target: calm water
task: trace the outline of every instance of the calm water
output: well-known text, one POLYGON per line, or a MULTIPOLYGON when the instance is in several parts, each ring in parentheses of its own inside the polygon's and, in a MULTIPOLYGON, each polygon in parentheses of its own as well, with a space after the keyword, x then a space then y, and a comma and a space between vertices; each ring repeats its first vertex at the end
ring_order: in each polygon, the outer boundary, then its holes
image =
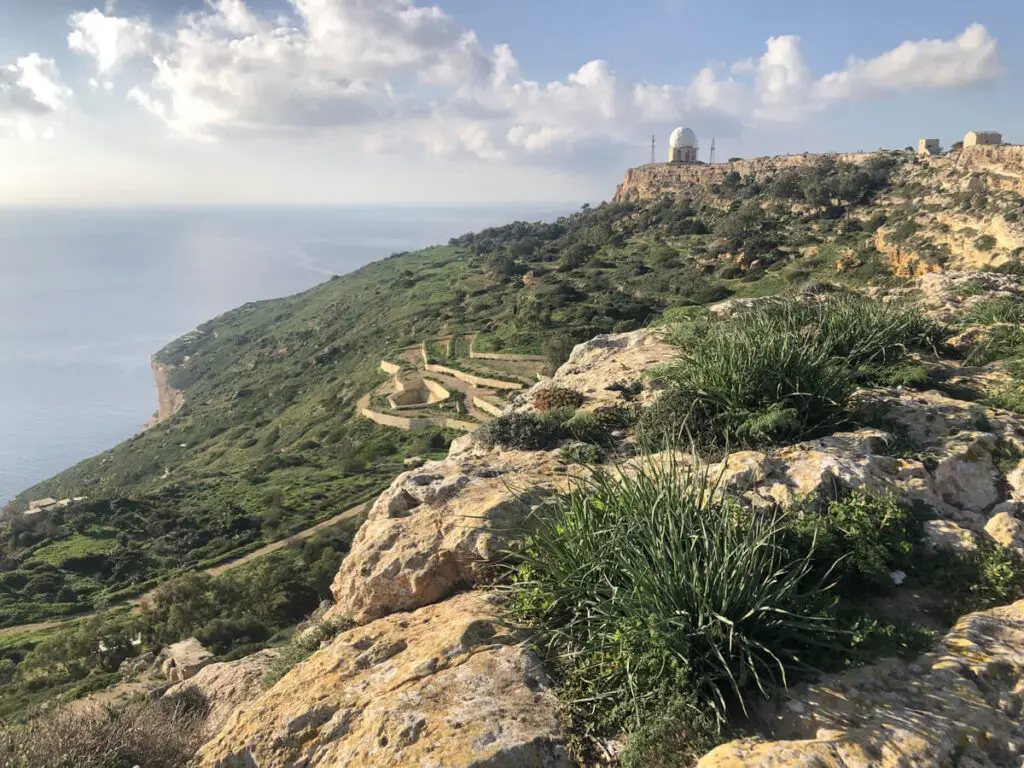
POLYGON ((504 209, 408 208, 287 210, 0 211, 0 504, 21 490, 136 433, 155 410, 156 397, 149 367, 149 355, 205 320, 245 302, 291 294, 390 254, 444 241, 454 235, 519 218, 549 219, 564 211, 521 207, 504 209))

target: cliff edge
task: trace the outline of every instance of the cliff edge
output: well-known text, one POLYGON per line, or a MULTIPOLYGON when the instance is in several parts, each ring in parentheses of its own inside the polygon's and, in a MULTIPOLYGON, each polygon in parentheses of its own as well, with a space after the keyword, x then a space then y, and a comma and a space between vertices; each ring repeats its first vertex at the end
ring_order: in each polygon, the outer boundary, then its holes
POLYGON ((170 378, 175 366, 158 362, 154 356, 151 360, 151 366, 157 391, 157 399, 158 405, 156 414, 151 418, 147 425, 147 430, 171 418, 178 413, 184 405, 185 399, 184 392, 171 386, 170 378))

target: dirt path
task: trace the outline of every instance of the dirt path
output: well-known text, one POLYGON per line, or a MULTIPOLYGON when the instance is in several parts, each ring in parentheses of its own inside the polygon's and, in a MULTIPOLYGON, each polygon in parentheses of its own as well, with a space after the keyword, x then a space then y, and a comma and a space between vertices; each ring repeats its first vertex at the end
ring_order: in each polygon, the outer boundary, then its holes
MULTIPOLYGON (((205 574, 214 577, 312 536, 321 531, 345 520, 354 518, 367 509, 369 503, 365 502, 338 515, 284 539, 272 543, 239 558, 205 570, 205 574)), ((65 624, 93 616, 96 612, 92 612, 77 615, 71 618, 4 628, 0 628, 0 637, 45 630, 59 627, 65 624)), ((149 602, 159 587, 136 598, 119 603, 118 605, 133 605, 135 610, 149 602)))

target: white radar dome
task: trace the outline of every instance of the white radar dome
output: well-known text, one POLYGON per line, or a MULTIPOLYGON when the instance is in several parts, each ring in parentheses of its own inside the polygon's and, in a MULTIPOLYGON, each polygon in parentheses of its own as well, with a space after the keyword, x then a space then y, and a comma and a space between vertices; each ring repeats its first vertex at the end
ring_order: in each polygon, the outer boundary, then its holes
POLYGON ((696 147, 697 143, 696 137, 693 131, 689 128, 679 127, 674 130, 670 137, 670 147, 675 149, 696 147))

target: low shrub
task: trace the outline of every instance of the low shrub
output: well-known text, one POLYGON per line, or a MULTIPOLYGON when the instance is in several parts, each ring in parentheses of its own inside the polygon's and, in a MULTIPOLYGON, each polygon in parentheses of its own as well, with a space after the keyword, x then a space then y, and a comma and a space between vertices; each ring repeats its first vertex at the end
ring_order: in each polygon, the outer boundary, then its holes
POLYGON ((26 725, 0 728, 0 753, 5 768, 132 768, 139 765, 148 768, 177 768, 188 764, 204 740, 203 725, 206 712, 206 700, 197 689, 193 688, 187 693, 164 700, 133 702, 119 709, 97 704, 79 704, 61 708, 26 725))
POLYGON ((528 412, 516 412, 503 414, 484 425, 475 433, 477 442, 487 447, 501 446, 518 450, 546 450, 554 447, 564 436, 564 423, 572 416, 562 409, 558 409, 542 413, 528 412))
POLYGON ((576 409, 584 402, 585 396, 579 391, 563 387, 547 387, 537 392, 534 397, 533 404, 538 411, 544 412, 562 408, 576 409))
POLYGON ((1020 415, 1024 415, 1024 387, 1015 384, 1011 384, 995 390, 987 394, 981 401, 984 405, 1009 411, 1020 415))
POLYGON ((970 611, 982 610, 1014 601, 1024 595, 1024 560, 1012 550, 1002 547, 987 539, 979 539, 977 548, 974 552, 955 553, 947 551, 921 551, 918 556, 916 566, 925 582, 941 590, 952 598, 951 615, 957 616, 970 611))
POLYGON ((582 442, 574 442, 567 445, 561 449, 561 455, 564 460, 570 463, 589 465, 598 463, 604 458, 604 452, 600 446, 582 442))
POLYGON ((996 238, 987 234, 979 236, 974 242, 974 246, 977 250, 985 252, 990 251, 996 246, 997 242, 996 238))
POLYGON ((793 516, 791 523, 795 552, 806 552, 813 541, 816 569, 821 575, 835 581, 837 590, 845 597, 857 598, 866 593, 888 592, 893 586, 891 574, 895 569, 911 569, 915 548, 921 538, 920 527, 911 512, 895 498, 890 496, 872 496, 860 490, 855 490, 827 503, 820 511, 814 501, 805 501, 801 506, 790 511, 793 516))
POLYGON ((518 450, 546 450, 556 447, 559 442, 566 439, 607 447, 611 445, 613 430, 630 426, 636 422, 636 416, 632 407, 609 407, 594 411, 575 411, 570 408, 558 408, 540 413, 532 412, 507 413, 487 423, 475 433, 478 442, 487 447, 501 446, 518 450))
POLYGON ((516 568, 510 589, 512 615, 536 630, 536 641, 555 665, 577 705, 591 710, 589 717, 609 727, 640 727, 683 693, 704 704, 696 738, 713 738, 729 713, 788 684, 804 667, 804 656, 830 642, 834 630, 827 613, 832 600, 813 576, 816 560, 814 544, 802 555, 785 546, 782 518, 752 515, 714 493, 714 483, 708 476, 670 459, 660 463, 650 458, 620 471, 596 470, 590 480, 538 514, 533 531, 512 558, 516 568))

